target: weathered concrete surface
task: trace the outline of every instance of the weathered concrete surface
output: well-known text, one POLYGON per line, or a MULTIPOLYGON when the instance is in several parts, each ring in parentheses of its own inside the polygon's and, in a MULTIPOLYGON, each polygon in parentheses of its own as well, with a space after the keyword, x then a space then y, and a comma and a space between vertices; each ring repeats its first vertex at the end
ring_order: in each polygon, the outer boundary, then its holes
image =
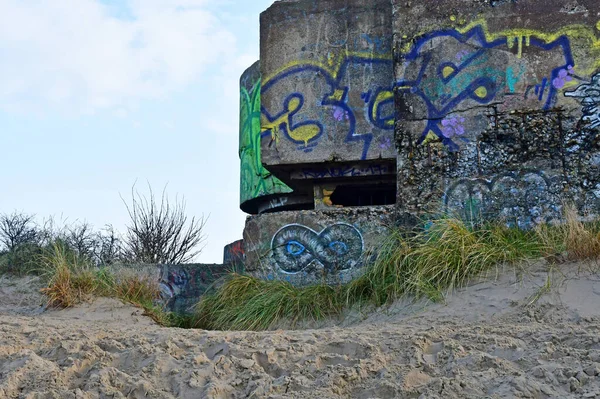
MULTIPOLYGON (((302 186, 300 182, 289 179, 289 174, 294 171, 294 180, 328 178, 327 171, 334 167, 355 168, 357 162, 363 164, 358 170, 372 162, 379 165, 395 163, 396 154, 393 143, 393 128, 394 122, 391 4, 389 0, 360 1, 356 0, 335 0, 329 1, 301 0, 290 2, 277 2, 261 14, 261 45, 262 101, 261 126, 263 133, 262 146, 262 161, 266 168, 295 188, 302 186), (300 167, 309 171, 307 178, 300 167)), ((347 180, 354 176, 342 176, 347 180)))
POLYGON ((253 214, 280 209, 300 208, 312 205, 312 197, 299 194, 294 194, 292 189, 276 178, 267 170, 263 166, 261 160, 261 135, 260 118, 261 102, 260 98, 261 86, 260 65, 257 61, 240 77, 240 107, 239 154, 241 163, 240 170, 240 207, 243 211, 253 214))
POLYGON ((600 42, 599 37, 600 3, 594 0, 564 1, 531 0, 515 2, 451 0, 415 2, 393 0, 393 13, 396 85, 398 165, 398 211, 414 215, 427 210, 457 212, 467 218, 501 218, 512 224, 525 227, 560 217, 562 200, 574 202, 582 213, 591 216, 600 214, 600 42))
POLYGON ((364 261, 381 241, 394 217, 394 206, 379 207, 343 208, 319 211, 281 212, 248 217, 244 233, 245 262, 246 272, 262 278, 286 280, 296 285, 304 285, 324 281, 331 284, 335 284, 349 281, 361 274, 364 261))
POLYGON ((214 264, 185 264, 183 265, 162 265, 158 266, 159 277, 162 301, 167 308, 172 311, 183 314, 193 312, 192 307, 199 302, 201 296, 207 292, 221 278, 233 271, 234 266, 214 264))
POLYGON ((243 240, 240 239, 224 247, 223 264, 230 267, 240 271, 244 269, 245 260, 245 256, 243 244, 243 240))

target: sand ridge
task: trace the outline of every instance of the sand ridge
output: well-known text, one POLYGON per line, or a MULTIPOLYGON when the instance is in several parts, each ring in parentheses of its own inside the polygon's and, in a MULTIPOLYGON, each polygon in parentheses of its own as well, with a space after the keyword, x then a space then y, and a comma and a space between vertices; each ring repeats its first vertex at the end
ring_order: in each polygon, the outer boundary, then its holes
POLYGON ((526 277, 505 273, 493 281, 482 281, 452 295, 445 304, 399 304, 359 320, 345 321, 344 327, 328 326, 318 329, 253 332, 224 332, 162 328, 156 325, 137 309, 114 300, 103 299, 72 309, 37 314, 7 314, 6 309, 0 310, 0 397, 15 398, 484 398, 600 398, 600 278, 573 266, 568 272, 553 273, 553 290, 533 301, 548 279, 548 270, 541 268, 526 277))

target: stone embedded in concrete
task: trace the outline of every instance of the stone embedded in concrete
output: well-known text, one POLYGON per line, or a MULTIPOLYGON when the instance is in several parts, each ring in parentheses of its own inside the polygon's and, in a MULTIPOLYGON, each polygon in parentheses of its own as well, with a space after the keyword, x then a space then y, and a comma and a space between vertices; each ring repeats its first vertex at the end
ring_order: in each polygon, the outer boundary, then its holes
POLYGON ((332 284, 348 282, 362 273, 365 260, 371 252, 380 242, 394 218, 394 206, 381 207, 342 208, 318 211, 281 212, 248 217, 244 233, 244 245, 246 256, 246 272, 262 278, 288 281, 296 285, 304 285, 325 282, 332 284))
MULTIPOLYGON (((262 132, 262 161, 266 168, 295 188, 305 186, 297 179, 321 179, 319 170, 310 177, 303 177, 301 168, 326 169, 359 165, 358 171, 372 163, 386 168, 395 163, 396 154, 393 143, 393 129, 394 121, 391 4, 389 0, 360 1, 356 0, 316 1, 312 0, 302 0, 291 2, 277 2, 261 14, 262 132), (291 172, 295 180, 288 178, 291 172)), ((347 180, 355 177, 346 175, 339 177, 347 180)), ((306 193, 313 192, 310 186, 306 193)))
POLYGON ((513 2, 477 2, 462 0, 411 2, 393 0, 393 7, 396 89, 398 164, 398 210, 413 216, 428 210, 454 212, 467 219, 500 218, 511 224, 524 227, 560 218, 562 201, 574 202, 582 213, 592 216, 600 214, 600 142, 598 135, 600 124, 600 96, 595 95, 600 69, 600 2, 590 1, 557 1, 533 0, 513 2))

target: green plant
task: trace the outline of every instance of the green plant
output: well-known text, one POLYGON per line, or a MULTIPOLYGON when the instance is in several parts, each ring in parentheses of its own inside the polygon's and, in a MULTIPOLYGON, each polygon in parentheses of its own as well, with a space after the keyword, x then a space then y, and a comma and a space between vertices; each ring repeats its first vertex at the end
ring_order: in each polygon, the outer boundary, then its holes
POLYGON ((213 294, 205 296, 196 307, 194 326, 206 329, 263 330, 268 329, 281 320, 288 320, 293 324, 302 319, 320 320, 340 313, 343 307, 339 288, 322 285, 299 288, 282 281, 266 281, 247 276, 236 274, 232 274, 218 290, 213 294))
POLYGON ((538 258, 545 250, 536 233, 513 229, 498 225, 471 227, 459 219, 440 218, 419 232, 392 229, 378 250, 375 258, 362 276, 348 284, 335 287, 320 285, 298 288, 281 281, 265 281, 237 274, 231 275, 215 293, 204 297, 196 307, 195 326, 207 329, 240 330, 262 330, 271 328, 284 320, 294 324, 301 320, 318 320, 339 315, 346 307, 361 303, 370 303, 380 306, 406 295, 429 298, 436 301, 442 300, 446 291, 466 285, 470 279, 494 271, 498 264, 515 264, 527 259, 538 258))
POLYGON ((433 222, 428 229, 416 234, 410 235, 400 231, 393 231, 385 242, 374 262, 364 275, 349 284, 346 294, 347 303, 367 300, 379 305, 388 303, 404 295, 424 296, 436 301, 442 300, 445 291, 464 286, 470 279, 495 270, 495 266, 508 263, 512 264, 540 256, 544 247, 537 239, 535 233, 509 228, 499 225, 488 225, 473 229, 460 219, 444 218, 433 222))
POLYGON ((41 290, 48 298, 50 306, 63 307, 69 307, 74 305, 89 297, 97 288, 97 282, 89 264, 81 259, 61 241, 55 241, 38 259, 41 275, 47 279, 47 287, 41 290))

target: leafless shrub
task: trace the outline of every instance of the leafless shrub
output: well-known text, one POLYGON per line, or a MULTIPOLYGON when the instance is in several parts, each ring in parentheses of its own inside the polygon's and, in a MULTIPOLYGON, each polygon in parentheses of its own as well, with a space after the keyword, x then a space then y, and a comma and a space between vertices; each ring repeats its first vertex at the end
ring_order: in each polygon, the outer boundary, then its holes
POLYGON ((107 225, 103 230, 97 233, 96 238, 96 243, 95 258, 97 263, 101 265, 110 265, 124 259, 123 246, 122 240, 112 225, 107 225))
POLYGON ((11 214, 0 214, 0 242, 6 251, 13 251, 20 245, 36 243, 39 239, 38 230, 34 220, 34 215, 15 212, 11 214))
POLYGON ((131 195, 131 205, 123 199, 130 217, 130 223, 127 228, 124 240, 126 255, 131 261, 153 264, 173 264, 186 263, 194 259, 203 249, 202 245, 205 239, 203 231, 206 221, 203 215, 198 219, 194 217, 190 219, 185 213, 185 200, 175 200, 174 205, 170 202, 164 190, 158 203, 149 184, 149 196, 141 195, 133 185, 131 195))
POLYGON ((62 235, 63 240, 68 248, 75 252, 79 257, 92 260, 96 252, 97 240, 97 234, 89 223, 84 221, 65 226, 62 235))

